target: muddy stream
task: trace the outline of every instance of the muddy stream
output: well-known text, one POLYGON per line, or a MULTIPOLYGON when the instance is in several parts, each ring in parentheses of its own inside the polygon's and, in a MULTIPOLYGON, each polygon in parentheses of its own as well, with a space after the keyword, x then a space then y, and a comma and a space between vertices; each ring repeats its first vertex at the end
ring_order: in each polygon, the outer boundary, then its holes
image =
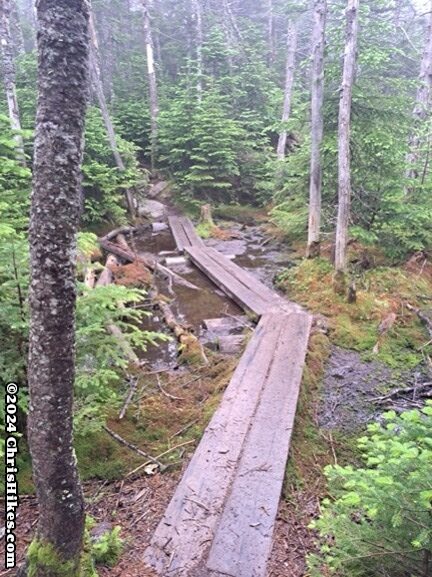
MULTIPOLYGON (((203 344, 212 348, 216 337, 204 328, 203 321, 207 319, 242 317, 245 313, 201 272, 191 263, 187 261, 183 263, 169 266, 169 268, 200 288, 201 290, 195 291, 179 286, 174 287, 175 296, 170 305, 177 318, 182 322, 190 326, 203 344)), ((229 229, 239 238, 223 241, 208 238, 205 243, 233 259, 235 263, 254 274, 264 283, 272 288, 275 276, 286 267, 292 264, 290 257, 291 251, 276 241, 268 238, 260 227, 234 224, 229 229)), ((174 240, 169 229, 155 234, 148 230, 134 238, 134 249, 139 253, 150 253, 164 263, 165 258, 178 256, 174 240)), ((149 349, 140 356, 146 361, 152 370, 175 366, 177 361, 177 343, 171 341, 149 349)), ((170 335, 158 310, 154 310, 141 326, 143 330, 157 331, 170 335)), ((168 287, 164 279, 160 278, 156 281, 160 292, 169 297, 168 287)), ((240 329, 233 329, 230 334, 234 334, 240 329)))

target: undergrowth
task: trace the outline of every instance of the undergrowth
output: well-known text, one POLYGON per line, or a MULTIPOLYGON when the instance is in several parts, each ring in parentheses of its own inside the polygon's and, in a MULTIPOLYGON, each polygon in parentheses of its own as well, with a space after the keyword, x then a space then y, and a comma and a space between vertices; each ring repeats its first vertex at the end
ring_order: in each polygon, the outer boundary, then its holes
POLYGON ((333 268, 329 261, 322 259, 303 260, 298 266, 283 273, 278 280, 279 286, 286 292, 290 299, 302 304, 312 312, 323 314, 329 319, 331 339, 335 345, 360 352, 366 360, 374 358, 381 361, 394 368, 408 369, 417 366, 430 349, 430 345, 426 346, 428 340, 424 328, 415 314, 406 309, 407 302, 416 307, 422 306, 421 296, 430 293, 430 287, 426 279, 398 268, 380 267, 365 271, 357 277, 357 303, 348 305, 346 298, 335 294, 332 285, 333 268), (396 322, 386 333, 380 336, 379 326, 392 314, 396 315, 396 322), (373 350, 378 342, 378 353, 374 355, 373 350))

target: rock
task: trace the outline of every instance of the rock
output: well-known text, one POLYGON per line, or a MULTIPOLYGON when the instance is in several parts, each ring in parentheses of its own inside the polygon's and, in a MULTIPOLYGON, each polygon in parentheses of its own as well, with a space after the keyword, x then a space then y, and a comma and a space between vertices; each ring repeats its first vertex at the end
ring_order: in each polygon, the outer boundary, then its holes
POLYGON ((138 215, 142 217, 146 217, 150 219, 155 221, 159 221, 165 217, 167 213, 167 209, 165 205, 159 202, 154 200, 147 199, 138 205, 138 215))
POLYGON ((170 183, 167 181, 161 181, 159 182, 151 185, 147 195, 150 199, 154 199, 158 197, 160 195, 168 188, 170 183))
POLYGON ((182 256, 177 256, 175 257, 169 257, 165 258, 165 264, 168 266, 173 266, 182 265, 187 263, 187 261, 186 257, 182 256))
POLYGON ((245 340, 245 335, 232 335, 230 336, 224 336, 219 338, 219 351, 223 354, 237 354, 242 351, 245 340))
POLYGON ((155 222, 153 223, 152 224, 152 231, 153 233, 157 233, 165 231, 169 228, 167 223, 161 222, 155 222))
POLYGON ((252 327, 252 324, 248 320, 247 316, 239 316, 238 318, 228 317, 212 319, 204 319, 203 324, 206 329, 212 333, 218 335, 226 335, 230 332, 234 330, 243 329, 245 325, 252 327))
POLYGON ((90 536, 93 543, 96 543, 102 539, 104 535, 111 532, 113 528, 113 527, 110 523, 106 522, 102 522, 93 527, 90 531, 90 536))

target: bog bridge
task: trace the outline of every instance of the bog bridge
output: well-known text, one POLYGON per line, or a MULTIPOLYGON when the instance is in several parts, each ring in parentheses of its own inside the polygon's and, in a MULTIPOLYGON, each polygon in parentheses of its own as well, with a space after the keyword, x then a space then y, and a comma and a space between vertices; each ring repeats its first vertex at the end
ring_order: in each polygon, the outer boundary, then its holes
POLYGON ((184 217, 170 217, 169 222, 178 250, 187 254, 194 264, 220 288, 246 311, 259 318, 259 322, 230 382, 219 406, 207 428, 145 553, 145 562, 163 576, 186 577, 265 577, 267 561, 271 551, 273 533, 284 476, 312 321, 311 315, 264 285, 252 275, 212 248, 207 248, 197 235, 191 221, 184 217))

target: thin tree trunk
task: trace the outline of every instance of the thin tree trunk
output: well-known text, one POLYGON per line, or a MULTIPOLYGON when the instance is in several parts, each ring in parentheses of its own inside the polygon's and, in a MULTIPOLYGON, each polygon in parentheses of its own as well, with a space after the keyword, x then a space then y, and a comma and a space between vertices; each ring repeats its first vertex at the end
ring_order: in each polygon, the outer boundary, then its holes
MULTIPOLYGON (((419 134, 422 124, 426 121, 429 116, 431 111, 432 89, 432 0, 429 3, 430 13, 428 17, 427 36, 419 73, 418 86, 415 105, 413 111, 413 130, 409 142, 409 151, 407 157, 407 163, 406 178, 409 180, 417 179, 419 175, 419 163, 421 155, 421 144, 422 140, 419 134)), ((406 192, 410 192, 407 187, 406 192)))
POLYGON ((157 82, 154 57, 154 47, 152 33, 150 11, 152 4, 152 0, 143 0, 142 6, 143 10, 144 26, 144 36, 146 48, 149 88, 151 132, 151 164, 153 169, 155 167, 158 130, 158 117, 159 111, 157 82))
MULTIPOLYGON (((291 111, 292 94, 292 90, 294 82, 295 66, 295 58, 297 47, 297 32, 295 24, 290 20, 288 24, 287 41, 287 51, 286 72, 282 121, 285 125, 289 119, 291 111)), ((277 148, 277 156, 278 160, 282 161, 285 159, 287 138, 288 133, 284 126, 279 136, 277 148)))
POLYGON ((16 75, 14 59, 14 52, 10 27, 11 20, 12 4, 13 0, 1 0, 0 5, 0 38, 2 57, 2 70, 9 115, 10 122, 12 130, 17 132, 14 137, 16 142, 18 159, 25 166, 24 144, 22 136, 20 133, 21 127, 18 103, 16 91, 16 75))
MULTIPOLYGON (((90 35, 91 39, 90 60, 90 66, 92 86, 97 98, 107 133, 109 143, 118 169, 123 173, 126 169, 122 158, 118 149, 115 131, 109 112, 101 77, 99 47, 93 14, 91 11, 90 18, 90 35)), ((135 216, 135 211, 132 193, 130 189, 126 189, 125 194, 129 212, 132 218, 135 216)))
POLYGON ((84 501, 73 448, 73 392, 75 372, 75 312, 76 234, 78 229, 81 203, 81 168, 86 105, 88 100, 89 38, 88 28, 89 8, 87 0, 38 0, 38 93, 32 202, 30 224, 30 251, 31 279, 29 299, 30 304, 29 371, 30 407, 28 417, 28 432, 34 479, 39 507, 39 516, 36 535, 27 559, 27 572, 33 577, 79 576, 84 526, 84 501))
POLYGON ((203 87, 202 83, 203 67, 203 56, 202 52, 203 46, 203 39, 202 16, 201 0, 192 0, 192 7, 195 21, 196 31, 196 47, 197 69, 197 94, 198 102, 202 102, 202 93, 203 87))
POLYGON ((358 27, 358 18, 359 0, 348 0, 346 15, 347 21, 342 84, 340 90, 338 139, 338 213, 336 234, 335 261, 336 281, 339 282, 340 290, 343 289, 345 272, 347 263, 348 230, 350 214, 351 192, 350 149, 350 134, 352 93, 355 76, 358 27))
POLYGON ((274 0, 267 0, 267 31, 268 53, 267 60, 269 68, 273 65, 275 57, 275 49, 274 26, 273 1, 274 0))
POLYGON ((17 5, 15 0, 11 0, 11 29, 12 43, 15 57, 23 55, 25 51, 24 48, 24 39, 20 20, 20 16, 17 5))
POLYGON ((325 35, 327 4, 327 0, 314 0, 314 23, 312 37, 312 71, 311 94, 311 148, 310 181, 309 219, 307 257, 312 258, 320 255, 321 198, 322 177, 321 154, 321 145, 323 137, 323 113, 322 109, 324 97, 324 65, 325 35))

